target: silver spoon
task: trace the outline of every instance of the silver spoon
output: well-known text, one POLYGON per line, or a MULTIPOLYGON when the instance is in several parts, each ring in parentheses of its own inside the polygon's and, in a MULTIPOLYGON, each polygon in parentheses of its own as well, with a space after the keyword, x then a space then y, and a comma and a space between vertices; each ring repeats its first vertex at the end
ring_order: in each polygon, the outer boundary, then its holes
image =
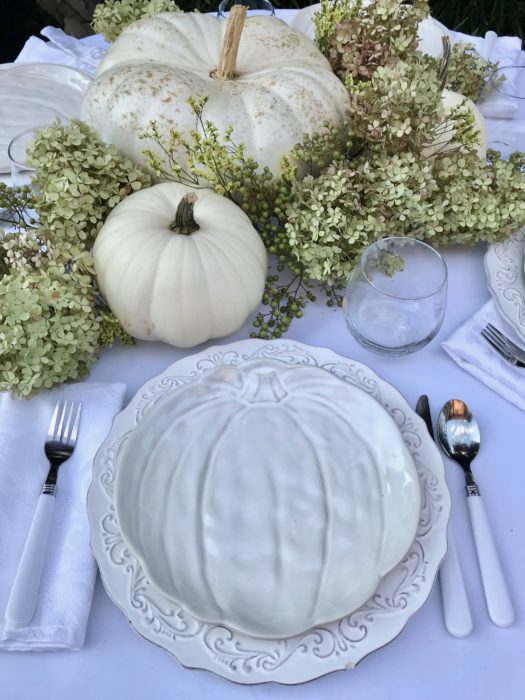
POLYGON ((480 432, 476 421, 464 401, 453 399, 446 403, 439 414, 438 423, 438 437, 441 447, 449 457, 460 465, 464 472, 468 507, 489 616, 496 625, 503 627, 511 626, 515 619, 515 614, 490 527, 481 495, 471 470, 471 463, 476 456, 480 446, 480 432))

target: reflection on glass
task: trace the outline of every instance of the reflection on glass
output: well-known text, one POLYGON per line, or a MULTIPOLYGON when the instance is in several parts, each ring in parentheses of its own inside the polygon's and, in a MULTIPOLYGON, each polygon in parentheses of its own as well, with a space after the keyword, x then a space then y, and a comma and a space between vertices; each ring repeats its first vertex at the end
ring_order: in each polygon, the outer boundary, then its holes
POLYGON ((218 7, 217 17, 222 18, 227 18, 231 9, 234 5, 241 5, 247 7, 247 15, 264 15, 271 16, 276 14, 272 3, 268 0, 222 0, 218 7))
POLYGON ((366 348, 386 355, 403 355, 417 350, 428 344, 442 326, 446 305, 447 281, 447 267, 441 255, 430 246, 414 239, 402 237, 394 237, 381 240, 366 248, 350 277, 343 300, 343 313, 348 328, 354 337, 366 348))

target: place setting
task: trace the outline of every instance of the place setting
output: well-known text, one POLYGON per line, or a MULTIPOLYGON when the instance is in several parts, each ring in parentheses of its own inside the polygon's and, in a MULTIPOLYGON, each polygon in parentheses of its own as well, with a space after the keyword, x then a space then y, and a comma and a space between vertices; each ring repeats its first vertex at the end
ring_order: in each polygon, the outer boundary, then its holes
POLYGON ((491 401, 502 407, 497 425, 518 424, 525 406, 525 144, 522 134, 525 55, 514 37, 470 37, 450 30, 430 15, 428 3, 375 0, 321 4, 286 12, 267 2, 221 2, 213 13, 183 12, 169 0, 156 4, 107 1, 95 9, 92 38, 76 39, 51 26, 29 41, 15 63, 0 70, 0 122, 0 478, 0 663, 29 651, 98 654, 89 634, 99 575, 104 591, 145 648, 167 652, 177 671, 245 686, 304 685, 308 692, 334 671, 370 674, 384 647, 415 643, 405 631, 440 598, 435 644, 469 654, 496 634, 519 640, 522 607, 507 540, 517 493, 499 491, 485 462, 501 440, 490 419, 491 401))

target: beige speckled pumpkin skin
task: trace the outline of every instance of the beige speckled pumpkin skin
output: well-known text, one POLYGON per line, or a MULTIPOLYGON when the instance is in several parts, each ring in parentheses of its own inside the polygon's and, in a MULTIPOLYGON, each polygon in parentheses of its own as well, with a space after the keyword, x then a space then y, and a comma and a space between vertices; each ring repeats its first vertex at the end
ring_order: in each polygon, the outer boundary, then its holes
MULTIPOLYGON (((223 133, 230 124, 234 126, 233 136, 236 142, 245 144, 247 154, 275 173, 279 172, 280 159, 307 133, 318 132, 326 120, 334 126, 342 122, 348 108, 348 95, 343 85, 333 73, 328 62, 310 39, 275 17, 254 16, 246 18, 236 64, 238 77, 228 81, 215 80, 210 75, 218 65, 226 22, 207 15, 182 13, 165 13, 134 23, 119 36, 102 61, 96 78, 85 96, 82 109, 82 119, 93 126, 104 140, 114 144, 136 162, 146 163, 143 150, 153 144, 139 139, 154 119, 163 134, 173 127, 185 134, 196 127, 196 119, 187 102, 189 97, 209 96, 203 117, 211 120, 223 133)), ((182 163, 186 159, 181 150, 176 157, 182 163)))

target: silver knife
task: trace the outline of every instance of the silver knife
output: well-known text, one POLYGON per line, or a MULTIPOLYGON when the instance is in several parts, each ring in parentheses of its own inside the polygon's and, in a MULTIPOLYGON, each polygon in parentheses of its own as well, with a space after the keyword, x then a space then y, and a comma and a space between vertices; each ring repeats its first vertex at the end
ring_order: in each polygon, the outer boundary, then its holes
MULTIPOLYGON (((467 636, 472 632, 473 624, 465 586, 452 534, 449 526, 447 537, 447 551, 439 569, 439 578, 445 626, 451 635, 461 638, 467 636)), ((434 440, 434 434, 428 397, 427 395, 420 395, 416 407, 416 412, 424 421, 430 435, 434 440)))

